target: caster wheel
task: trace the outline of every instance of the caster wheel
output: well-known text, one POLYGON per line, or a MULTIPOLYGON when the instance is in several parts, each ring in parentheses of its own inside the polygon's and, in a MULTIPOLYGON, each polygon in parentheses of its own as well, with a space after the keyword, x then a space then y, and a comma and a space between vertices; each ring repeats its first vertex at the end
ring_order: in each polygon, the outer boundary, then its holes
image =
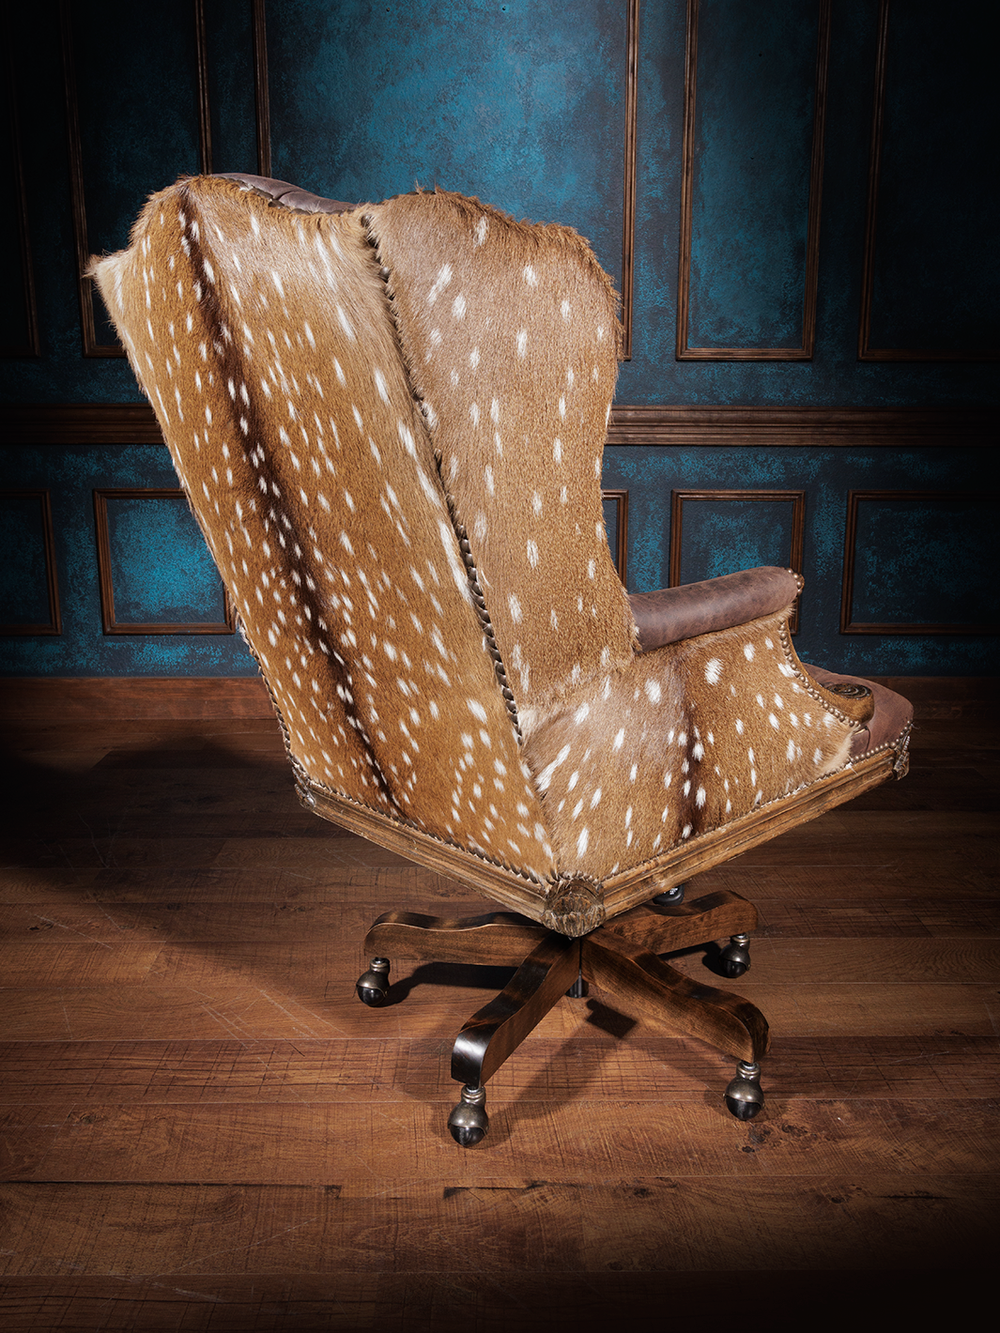
POLYGON ((489 1121, 485 1108, 485 1088, 470 1088, 467 1084, 462 1090, 461 1099, 449 1116, 448 1125, 451 1134, 456 1143, 466 1148, 475 1146, 481 1142, 488 1131, 489 1121))
POLYGON ((735 979, 745 974, 750 966, 749 939, 748 935, 737 935, 732 937, 729 944, 720 952, 720 970, 727 979, 735 979))
POLYGON ((760 1067, 758 1063, 739 1062, 736 1075, 726 1088, 725 1099, 727 1108, 734 1117, 742 1121, 753 1119, 763 1107, 764 1097, 759 1081, 760 1067))
POLYGON ((684 898, 686 885, 682 883, 669 890, 659 894, 650 900, 651 905, 661 907, 671 907, 679 905, 683 902, 684 898))
POLYGON ((384 1002, 389 990, 388 974, 390 966, 389 959, 375 958, 371 960, 369 969, 357 981, 356 988, 359 999, 369 1007, 378 1007, 384 1002))
POLYGON ((725 1099, 727 1108, 734 1117, 742 1121, 752 1120, 762 1109, 762 1102, 757 1103, 742 1101, 727 1095, 725 1099))

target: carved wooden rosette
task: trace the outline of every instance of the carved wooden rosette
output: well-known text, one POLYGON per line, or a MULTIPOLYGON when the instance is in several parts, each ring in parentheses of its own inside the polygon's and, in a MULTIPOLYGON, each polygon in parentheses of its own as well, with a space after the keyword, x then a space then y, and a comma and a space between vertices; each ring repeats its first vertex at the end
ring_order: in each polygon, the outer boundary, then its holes
POLYGON ((564 874, 551 884, 546 893, 542 921, 549 928, 571 938, 579 938, 588 934, 604 923, 606 914, 603 898, 603 887, 600 882, 586 875, 564 874))

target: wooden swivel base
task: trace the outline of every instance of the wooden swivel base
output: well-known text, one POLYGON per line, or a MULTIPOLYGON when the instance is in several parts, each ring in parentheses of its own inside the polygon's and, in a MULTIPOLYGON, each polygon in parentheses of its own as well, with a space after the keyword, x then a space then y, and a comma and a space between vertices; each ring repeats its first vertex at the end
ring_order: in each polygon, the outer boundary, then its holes
POLYGON ((756 926, 756 908, 737 894, 722 890, 684 904, 682 888, 612 919, 583 938, 571 939, 515 913, 496 912, 454 920, 407 912, 386 912, 371 926, 364 943, 372 963, 357 982, 358 995, 367 1005, 381 1005, 389 990, 390 956, 511 967, 518 969, 499 995, 468 1019, 455 1043, 451 1075, 465 1086, 448 1122, 452 1135, 464 1147, 479 1143, 486 1134, 485 1084, 564 994, 582 996, 587 981, 616 995, 631 1007, 683 1034, 699 1037, 739 1060, 736 1076, 726 1089, 726 1106, 739 1119, 751 1119, 764 1104, 759 1082, 759 1062, 768 1048, 768 1024, 757 1008, 739 996, 691 981, 656 955, 731 936, 721 958, 726 976, 740 976, 749 966, 747 934, 756 926))

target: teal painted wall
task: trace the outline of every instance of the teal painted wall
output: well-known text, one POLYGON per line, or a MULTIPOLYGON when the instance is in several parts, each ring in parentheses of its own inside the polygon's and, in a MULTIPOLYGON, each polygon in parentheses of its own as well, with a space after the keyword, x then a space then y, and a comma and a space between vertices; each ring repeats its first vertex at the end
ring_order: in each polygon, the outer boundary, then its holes
MULTIPOLYGON (((632 359, 622 366, 617 401, 625 405, 978 408, 996 405, 997 371, 982 349, 998 346, 996 248, 992 238, 996 112, 985 34, 993 8, 983 0, 946 10, 929 0, 894 1, 890 14, 881 186, 871 265, 871 345, 895 350, 929 346, 951 360, 859 360, 873 97, 878 50, 879 0, 836 0, 830 21, 814 350, 810 360, 678 360, 675 355, 681 247, 686 5, 680 0, 642 5, 638 70, 637 180, 632 359)), ((359 200, 437 184, 485 198, 519 216, 570 223, 589 238, 604 266, 622 283, 626 7, 622 0, 571 0, 559 6, 474 0, 414 6, 393 0, 266 0, 272 174, 339 198, 359 200)), ((807 270, 808 204, 822 7, 818 0, 701 0, 687 342, 696 347, 792 347, 801 339, 807 270)), ((847 493, 851 490, 982 492, 983 454, 972 449, 867 448, 851 449, 614 447, 607 454, 604 485, 629 489, 629 585, 640 591, 667 583, 671 489, 774 488, 806 492, 806 535, 800 652, 868 673, 987 674, 995 670, 994 640, 983 634, 842 635, 838 628, 847 493)), ((146 194, 199 167, 194 5, 170 0, 69 5, 89 249, 118 249, 146 194)), ((58 4, 48 1, 8 10, 16 113, 39 335, 38 355, 0 358, 1 401, 21 404, 136 403, 140 396, 123 358, 82 355, 58 4)), ((50 491, 63 634, 3 637, 0 670, 10 674, 246 674, 255 670, 237 636, 102 634, 96 569, 93 490, 173 486, 165 450, 95 444, 22 448, 7 441, 0 487, 50 491)), ((856 614, 882 621, 930 622, 959 597, 994 615, 992 530, 983 503, 928 501, 905 512, 887 502, 877 522, 865 510, 858 573, 882 582, 856 614)), ((174 500, 158 501, 132 527, 124 501, 108 511, 121 615, 179 624, 217 618, 219 595, 194 526, 174 500)), ((212 167, 254 171, 256 151, 250 0, 205 0, 212 167)), ((685 522, 684 578, 787 556, 787 510, 749 504, 690 507, 685 522)), ((33 623, 44 598, 44 564, 33 502, 7 494, 4 527, 18 547, 0 579, 0 622, 33 623)), ((27 339, 17 216, 6 211, 3 341, 16 347, 27 339)), ((4 179, 14 180, 16 163, 7 137, 4 179)), ((96 309, 97 340, 110 336, 96 309)))

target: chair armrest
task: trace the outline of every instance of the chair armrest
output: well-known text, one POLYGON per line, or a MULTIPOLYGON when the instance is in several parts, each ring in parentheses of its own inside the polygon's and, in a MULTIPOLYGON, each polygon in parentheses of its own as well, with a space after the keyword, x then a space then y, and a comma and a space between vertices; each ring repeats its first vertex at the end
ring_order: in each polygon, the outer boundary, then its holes
POLYGON ((709 632, 731 628, 791 606, 804 581, 792 571, 776 567, 759 567, 692 584, 641 594, 629 594, 629 601, 638 632, 639 652, 650 652, 668 644, 709 632))

